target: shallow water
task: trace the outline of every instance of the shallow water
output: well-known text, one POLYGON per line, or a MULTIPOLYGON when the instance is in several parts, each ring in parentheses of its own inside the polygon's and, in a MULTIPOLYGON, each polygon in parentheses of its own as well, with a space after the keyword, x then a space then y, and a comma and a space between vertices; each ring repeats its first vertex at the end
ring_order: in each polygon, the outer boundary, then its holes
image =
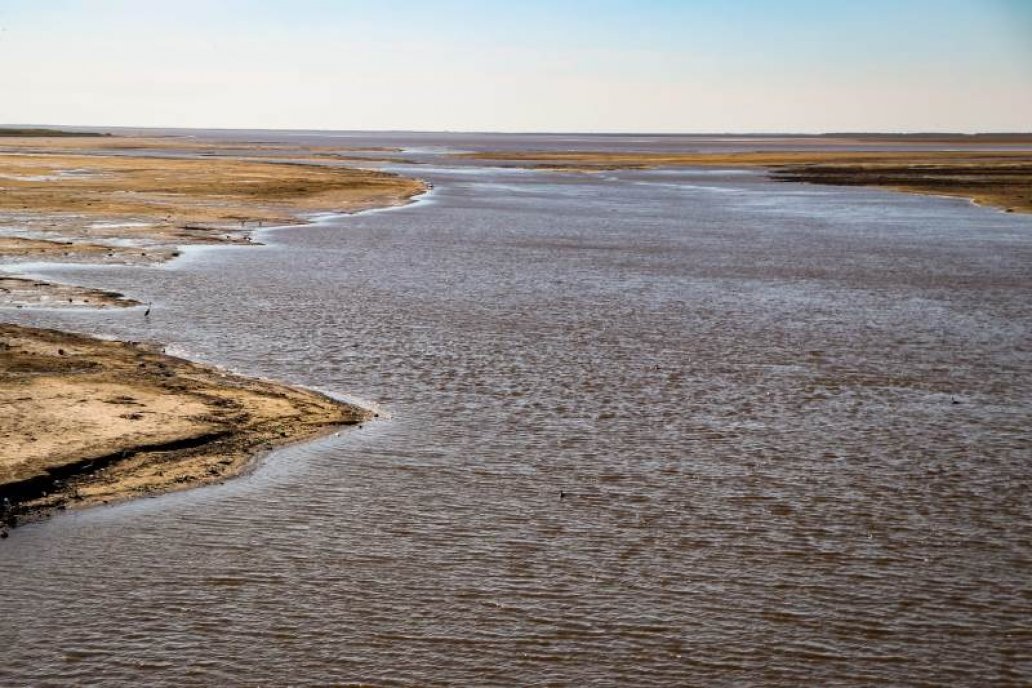
POLYGON ((65 515, 16 530, 0 546, 0 684, 291 685, 1023 685, 1032 682, 1029 467, 1032 439, 1032 220, 976 208, 963 202, 863 190, 770 183, 757 174, 658 171, 578 176, 438 167, 412 169, 436 183, 430 198, 410 207, 264 233, 265 248, 190 249, 184 259, 163 268, 65 268, 44 273, 156 302, 149 323, 139 313, 16 312, 17 321, 168 342, 171 352, 378 403, 392 418, 272 454, 251 475, 211 488, 65 515))

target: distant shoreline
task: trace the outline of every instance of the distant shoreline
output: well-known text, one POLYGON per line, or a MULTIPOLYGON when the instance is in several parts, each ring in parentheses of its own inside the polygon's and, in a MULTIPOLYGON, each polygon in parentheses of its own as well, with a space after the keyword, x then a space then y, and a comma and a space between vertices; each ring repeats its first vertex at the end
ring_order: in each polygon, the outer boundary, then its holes
POLYGON ((44 128, 20 128, 0 127, 0 137, 109 137, 113 135, 106 133, 44 128))
POLYGON ((649 169, 661 167, 701 167, 764 168, 774 180, 845 186, 868 186, 918 194, 967 198, 981 205, 990 206, 1009 212, 1032 213, 1032 150, 986 151, 982 150, 960 151, 879 151, 875 150, 841 151, 806 150, 717 153, 664 153, 549 151, 499 151, 457 154, 462 158, 492 161, 521 167, 573 172, 590 172, 619 169, 649 169))
POLYGON ((586 136, 601 138, 626 137, 672 138, 808 139, 819 140, 836 139, 862 141, 956 143, 985 143, 1004 142, 1032 145, 1032 131, 993 131, 971 132, 927 131, 845 131, 805 132, 781 131, 672 131, 652 132, 648 131, 508 130, 504 131, 486 130, 365 129, 277 128, 199 127, 104 125, 83 125, 36 124, 30 125, 0 125, 0 130, 57 132, 53 135, 88 136, 149 137, 148 132, 176 132, 180 136, 194 132, 236 133, 263 132, 298 134, 356 134, 365 135, 398 134, 522 137, 529 136, 552 137, 586 136))

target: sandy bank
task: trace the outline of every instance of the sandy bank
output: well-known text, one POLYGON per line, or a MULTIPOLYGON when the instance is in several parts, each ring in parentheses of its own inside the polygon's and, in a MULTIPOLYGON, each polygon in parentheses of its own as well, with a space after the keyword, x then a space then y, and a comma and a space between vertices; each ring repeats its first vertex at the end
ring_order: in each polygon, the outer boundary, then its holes
POLYGON ((116 292, 72 285, 60 284, 19 277, 7 277, 0 275, 0 306, 12 306, 19 309, 28 303, 35 306, 71 308, 117 308, 141 305, 136 301, 116 292))
POLYGON ((371 415, 368 411, 333 400, 317 393, 265 381, 246 378, 163 354, 151 346, 102 340, 49 330, 0 324, 0 505, 5 497, 15 506, 3 516, 6 521, 36 517, 52 510, 126 499, 218 481, 240 472, 256 452, 323 432, 330 426, 359 423, 371 415))

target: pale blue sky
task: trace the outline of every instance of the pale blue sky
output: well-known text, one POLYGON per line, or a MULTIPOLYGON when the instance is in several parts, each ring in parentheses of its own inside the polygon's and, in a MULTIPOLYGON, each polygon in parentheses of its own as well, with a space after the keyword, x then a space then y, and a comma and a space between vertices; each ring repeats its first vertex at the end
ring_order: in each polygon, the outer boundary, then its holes
POLYGON ((151 2, 144 0, 0 0, 0 122, 90 125, 514 131, 653 131, 657 132, 923 130, 981 131, 1032 130, 1032 0, 574 0, 507 2, 488 0, 251 0, 151 2))

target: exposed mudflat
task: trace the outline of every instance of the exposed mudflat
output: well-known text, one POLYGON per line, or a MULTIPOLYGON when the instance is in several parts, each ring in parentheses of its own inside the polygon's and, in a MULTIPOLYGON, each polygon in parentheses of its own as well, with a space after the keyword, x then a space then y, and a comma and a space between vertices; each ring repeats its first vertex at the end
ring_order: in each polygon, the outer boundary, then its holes
POLYGON ((1 515, 9 521, 34 517, 53 509, 89 505, 179 489, 220 480, 240 472, 254 452, 322 432, 331 426, 358 423, 372 413, 309 391, 242 377, 162 354, 156 347, 101 340, 49 330, 0 325, 0 474, 0 498, 9 499, 13 507, 1 515))

